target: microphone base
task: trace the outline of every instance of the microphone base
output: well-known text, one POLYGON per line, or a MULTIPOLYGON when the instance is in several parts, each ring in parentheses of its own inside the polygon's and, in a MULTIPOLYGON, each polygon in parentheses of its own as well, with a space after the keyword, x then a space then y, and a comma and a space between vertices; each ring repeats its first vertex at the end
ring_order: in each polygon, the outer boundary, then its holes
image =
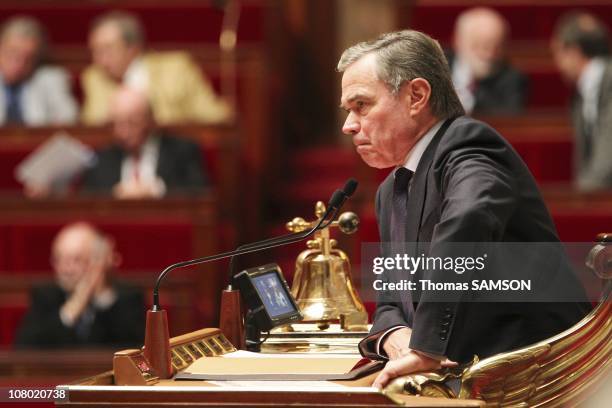
POLYGON ((252 352, 260 352, 262 343, 261 338, 261 330, 257 324, 255 320, 251 311, 249 311, 245 318, 245 333, 246 350, 252 352))
POLYGON ((230 287, 222 291, 220 313, 220 330, 226 337, 237 349, 244 350, 246 349, 244 330, 244 326, 240 294, 240 290, 234 290, 230 287))
POLYGON ((166 379, 173 377, 173 369, 171 363, 168 323, 166 310, 148 310, 146 317, 145 342, 144 349, 144 354, 152 369, 159 378, 166 379))

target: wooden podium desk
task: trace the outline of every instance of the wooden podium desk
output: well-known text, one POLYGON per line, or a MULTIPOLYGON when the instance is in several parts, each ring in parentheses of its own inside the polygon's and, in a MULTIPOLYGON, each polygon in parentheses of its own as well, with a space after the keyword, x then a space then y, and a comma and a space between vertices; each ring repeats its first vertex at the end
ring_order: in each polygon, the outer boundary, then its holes
MULTIPOLYGON (((137 406, 156 407, 170 407, 187 405, 197 407, 374 407, 479 407, 484 406, 484 401, 446 399, 406 396, 394 394, 387 395, 370 387, 378 372, 355 380, 344 381, 265 381, 215 382, 167 379, 148 383, 153 385, 115 385, 115 376, 112 370, 66 385, 61 385, 56 388, 68 391, 66 401, 57 402, 59 406, 85 405, 91 407, 137 406)), ((186 348, 192 350, 191 346, 205 341, 212 345, 212 339, 202 340, 210 333, 220 333, 219 329, 204 329, 170 339, 174 370, 183 371, 183 366, 175 365, 176 350, 186 348)), ((314 353, 299 357, 304 359, 325 357, 325 354, 314 353)), ((226 341, 218 343, 226 350, 234 349, 232 345, 226 341)), ((116 381, 125 384, 138 384, 138 382, 126 382, 124 373, 116 381)), ((252 357, 252 361, 265 363, 265 357, 252 357)), ((216 349, 215 357, 225 353, 220 349, 216 349)), ((202 356, 198 360, 204 363, 208 357, 202 356)), ((121 352, 133 353, 137 350, 121 352)), ((268 364, 277 359, 273 357, 268 364)), ((116 365, 115 369, 124 369, 116 365)), ((136 360, 138 365, 143 360, 136 360)))
MULTIPOLYGON (((349 381, 256 381, 222 382, 167 379, 146 381, 147 385, 115 385, 115 383, 128 384, 146 384, 141 376, 132 377, 126 374, 137 368, 147 367, 146 360, 141 359, 139 350, 127 350, 115 354, 114 369, 118 370, 116 380, 112 370, 71 384, 57 386, 67 391, 67 400, 58 402, 58 406, 71 406, 106 407, 121 406, 172 407, 186 405, 197 407, 384 407, 406 406, 411 407, 484 407, 483 401, 454 400, 396 395, 387 395, 370 387, 377 373, 349 381), (125 367, 134 367, 127 371, 125 367)), ((188 368, 187 361, 205 363, 208 357, 218 357, 236 350, 219 329, 202 329, 170 339, 173 368, 180 373, 188 368), (186 359, 186 353, 192 357, 186 359)), ((279 364, 276 357, 266 361, 265 357, 246 357, 247 360, 265 365, 267 371, 273 372, 273 361, 279 364)), ((298 359, 324 358, 327 354, 310 353, 301 355, 298 359)), ((241 370, 243 360, 233 360, 230 371, 241 370)), ((287 373, 288 364, 296 364, 294 358, 292 363, 282 363, 283 367, 276 370, 287 373)))
MULTIPOLYGON (((237 350, 218 328, 205 328, 170 339, 171 364, 175 372, 181 373, 211 370, 225 378, 224 369, 228 376, 245 374, 250 378, 261 378, 255 372, 279 373, 282 381, 240 381, 236 382, 165 379, 157 378, 142 350, 134 349, 118 351, 113 360, 113 370, 66 385, 58 385, 57 389, 66 391, 66 398, 56 401, 57 406, 120 407, 173 407, 187 405, 197 407, 389 407, 403 406, 412 407, 484 407, 484 401, 443 399, 386 394, 370 387, 376 376, 376 372, 355 380, 345 381, 286 381, 283 376, 289 373, 299 373, 300 369, 290 366, 299 364, 294 357, 280 363, 278 358, 271 354, 268 360, 264 356, 228 356, 237 350), (116 384, 143 384, 139 385, 120 385, 116 384), (203 369, 209 359, 208 367, 203 369), (282 364, 275 368, 274 364, 282 364)), ((304 361, 312 357, 319 360, 310 362, 315 365, 330 354, 314 353, 300 354, 298 360, 304 361)), ((341 372, 347 369, 345 360, 341 372)), ((328 372, 329 368, 322 368, 322 372, 328 372)))
POLYGON ((258 386, 248 387, 217 386, 203 381, 185 381, 163 380, 152 386, 112 386, 112 371, 73 384, 57 387, 68 390, 68 401, 58 402, 58 406, 112 407, 116 406, 127 407, 135 406, 158 407, 173 407, 187 405, 192 407, 348 407, 485 407, 484 402, 475 400, 458 400, 397 395, 386 395, 367 386, 372 382, 376 374, 355 381, 335 382, 345 387, 315 386, 310 387, 285 385, 273 387, 258 386))

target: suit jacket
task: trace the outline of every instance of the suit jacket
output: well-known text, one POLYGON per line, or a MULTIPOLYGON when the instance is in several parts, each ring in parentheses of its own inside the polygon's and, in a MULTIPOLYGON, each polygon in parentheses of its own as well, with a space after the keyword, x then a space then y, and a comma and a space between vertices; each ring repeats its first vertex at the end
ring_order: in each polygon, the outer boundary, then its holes
MULTIPOLYGON (((500 242, 558 242, 556 231, 534 180, 526 166, 510 145, 493 129, 481 122, 465 117, 461 117, 454 120, 445 132, 438 132, 426 149, 412 179, 407 207, 406 242, 416 243, 415 254, 428 254, 441 243, 500 242)), ((442 355, 459 362, 471 361, 474 354, 482 358, 529 344, 556 334, 571 326, 585 315, 590 308, 588 303, 499 303, 461 302, 450 297, 447 301, 430 301, 431 293, 414 291, 410 302, 393 299, 386 293, 380 293, 371 334, 359 344, 363 354, 372 358, 378 338, 390 328, 400 325, 413 328, 409 348, 436 355, 442 355)), ((379 187, 376 198, 377 219, 382 243, 390 241, 391 208, 393 187, 393 172, 379 187)), ((556 266, 543 271, 535 270, 530 271, 540 282, 571 281, 570 287, 577 291, 576 298, 586 299, 575 276, 559 259, 556 266)), ((445 271, 435 271, 426 277, 439 282, 445 282, 449 276, 445 271)), ((410 278, 405 271, 395 271, 394 279, 410 278)))
MULTIPOLYGON (((520 114, 525 108, 527 100, 528 88, 528 80, 526 76, 514 68, 507 61, 501 61, 494 72, 489 77, 479 80, 476 84, 474 93, 475 103, 471 115, 520 114)), ((455 57, 453 53, 448 53, 447 56, 452 71, 455 57)))
MULTIPOLYGON (((70 91, 70 79, 63 68, 44 66, 35 70, 29 78, 24 82, 21 97, 21 107, 24 124, 30 126, 58 125, 73 124, 77 118, 77 104, 70 91)), ((0 77, 0 120, 0 124, 4 124, 6 120, 6 97, 4 85, 0 77)))
POLYGON ((67 299, 67 295, 56 283, 33 288, 31 295, 31 305, 19 328, 16 337, 15 346, 25 348, 59 348, 91 346, 100 346, 118 348, 140 346, 144 338, 144 325, 145 307, 142 293, 126 286, 114 285, 117 295, 115 303, 106 310, 96 310, 87 338, 79 337, 74 327, 66 327, 61 320, 59 313, 61 307, 67 299))
MULTIPOLYGON (((168 194, 198 192, 206 186, 206 179, 199 146, 191 141, 161 131, 157 136, 160 136, 159 153, 156 174, 164 181, 168 194)), ((122 164, 125 156, 124 150, 116 143, 98 152, 96 164, 84 173, 82 187, 85 192, 110 194, 114 186, 120 181, 122 164)))
MULTIPOLYGON (((189 55, 183 52, 153 52, 143 55, 143 62, 148 74, 148 93, 155 119, 160 124, 165 124, 185 122, 200 123, 215 123, 227 120, 231 113, 228 105, 217 98, 211 84, 202 76, 200 68, 195 64, 189 55)), ((100 125, 108 121, 111 97, 119 85, 101 69, 94 65, 90 65, 83 73, 81 79, 85 98, 82 113, 82 120, 85 124, 94 125, 100 125)))
POLYGON ((576 95, 573 99, 572 113, 576 145, 574 151, 574 162, 575 184, 578 189, 585 191, 612 188, 612 60, 608 60, 601 83, 596 122, 592 129, 589 138, 582 112, 583 106, 580 96, 576 95), (590 154, 587 154, 587 143, 590 143, 590 154))

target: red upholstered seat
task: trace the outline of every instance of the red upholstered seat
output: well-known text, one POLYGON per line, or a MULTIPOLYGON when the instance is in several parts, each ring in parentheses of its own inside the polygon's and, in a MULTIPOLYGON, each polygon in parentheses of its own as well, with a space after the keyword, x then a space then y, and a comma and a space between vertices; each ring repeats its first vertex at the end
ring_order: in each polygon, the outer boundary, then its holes
MULTIPOLYGON (((524 40, 529 41, 548 40, 559 16, 577 7, 576 1, 531 3, 521 1, 514 4, 507 2, 503 5, 497 5, 491 6, 501 13, 508 21, 511 27, 512 40, 524 40)), ((411 28, 424 31, 448 45, 451 41, 454 24, 457 15, 466 9, 476 6, 478 2, 470 1, 454 1, 445 3, 437 1, 429 3, 425 0, 417 3, 411 21, 411 28)), ((591 4, 584 8, 595 14, 612 27, 612 15, 610 11, 610 5, 600 4, 591 4)))
POLYGON ((0 191, 21 191, 22 185, 15 179, 15 170, 17 166, 29 153, 30 149, 25 149, 21 146, 15 146, 14 149, 8 150, 3 149, 0 153, 0 191))
POLYGON ((21 304, 9 306, 10 305, 3 305, 0 309, 0 314, 2 317, 0 320, 0 346, 9 346, 13 343, 15 332, 26 312, 28 307, 26 302, 21 304))
MULTIPOLYGON (((90 25, 95 17, 110 10, 119 9, 134 13, 141 19, 147 33, 147 38, 150 43, 160 43, 158 42, 197 44, 218 42, 223 15, 222 11, 213 5, 213 1, 199 1, 181 0, 169 2, 163 1, 142 1, 134 0, 122 1, 119 8, 116 3, 94 2, 83 3, 78 1, 65 0, 30 2, 25 6, 23 2, 18 0, 8 0, 0 3, 0 19, 4 19, 10 15, 27 13, 43 21, 54 44, 69 45, 80 45, 85 43, 90 25)), ((241 17, 238 34, 238 42, 262 42, 264 35, 264 1, 260 4, 250 2, 241 6, 241 17)))
POLYGON ((0 229, 0 270, 7 270, 8 268, 9 239, 7 228, 1 224, 0 229))
MULTIPOLYGON (((115 238, 117 247, 122 256, 122 263, 121 270, 126 271, 155 271, 166 265, 193 257, 193 226, 190 220, 170 216, 164 219, 156 219, 132 221, 123 219, 111 220, 106 219, 96 223, 101 229, 115 238)), ((44 222, 39 221, 7 223, 3 224, 6 253, 4 264, 2 271, 8 271, 22 273, 33 271, 45 271, 49 269, 50 249, 53 238, 59 230, 69 220, 55 220, 44 222)))

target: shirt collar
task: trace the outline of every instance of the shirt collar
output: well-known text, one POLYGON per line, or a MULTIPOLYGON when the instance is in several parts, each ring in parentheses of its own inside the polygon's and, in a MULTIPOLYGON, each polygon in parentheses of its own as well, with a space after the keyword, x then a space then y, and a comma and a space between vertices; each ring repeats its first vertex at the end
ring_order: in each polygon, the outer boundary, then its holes
POLYGON ((140 55, 131 62, 123 76, 123 82, 124 84, 139 90, 146 91, 147 81, 147 73, 143 58, 140 55))
POLYGON ((605 70, 605 64, 603 60, 599 58, 594 58, 586 66, 578 79, 577 86, 579 92, 583 98, 585 98, 598 92, 605 70))
POLYGON ((141 157, 150 155, 157 151, 159 144, 159 139, 153 131, 147 138, 145 142, 141 147, 139 152, 140 156, 141 157))
POLYGON ((441 127, 444 121, 442 120, 434 125, 426 132, 414 146, 410 151, 403 166, 404 167, 413 172, 415 172, 422 156, 427 147, 435 135, 441 127))

